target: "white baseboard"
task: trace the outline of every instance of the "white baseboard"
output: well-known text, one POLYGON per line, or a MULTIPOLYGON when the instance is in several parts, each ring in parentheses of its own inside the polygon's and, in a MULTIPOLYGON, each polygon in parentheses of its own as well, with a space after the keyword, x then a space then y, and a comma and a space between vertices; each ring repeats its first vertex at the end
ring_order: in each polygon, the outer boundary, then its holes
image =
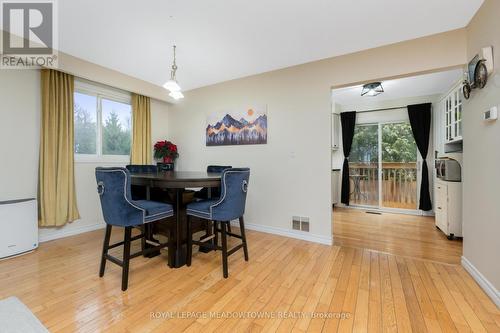
MULTIPOLYGON (((66 231, 63 226, 63 228, 39 229, 39 241, 40 243, 71 236, 100 229, 103 229, 106 225, 102 222, 96 222, 96 223, 79 227, 75 227, 66 229, 66 231)), ((76 220, 74 223, 78 223, 76 220)))
MULTIPOLYGON (((303 231, 291 230, 283 228, 277 227, 260 225, 260 224, 245 223, 245 228, 251 230, 283 236, 302 240, 328 245, 333 245, 333 238, 326 237, 322 235, 312 234, 303 231)), ((233 225, 238 227, 239 223, 237 221, 230 223, 233 225)))
POLYGON ((499 291, 495 288, 491 282, 486 279, 468 259, 463 256, 461 258, 461 263, 464 268, 474 279, 485 292, 500 309, 500 295, 499 291))
MULTIPOLYGON (((257 224, 245 223, 245 227, 250 230, 273 234, 308 241, 328 245, 333 245, 333 238, 329 238, 322 235, 312 234, 306 232, 286 229, 278 227, 266 226, 257 224)), ((39 231, 39 242, 45 242, 57 239, 71 236, 104 228, 105 224, 101 222, 97 222, 97 223, 80 227, 71 228, 64 231, 64 227, 59 229, 50 229, 50 233, 44 235, 42 230, 39 231)), ((238 222, 232 222, 233 225, 238 226, 238 222)))

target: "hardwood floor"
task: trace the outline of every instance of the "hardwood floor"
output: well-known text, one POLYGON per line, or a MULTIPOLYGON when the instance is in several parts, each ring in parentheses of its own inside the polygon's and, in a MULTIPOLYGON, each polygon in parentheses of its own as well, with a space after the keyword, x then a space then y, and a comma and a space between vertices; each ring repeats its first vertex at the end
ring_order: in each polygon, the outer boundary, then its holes
MULTIPOLYGON (((364 249, 344 246, 329 246, 252 231, 248 232, 250 262, 244 262, 242 250, 229 258, 229 279, 222 279, 220 252, 194 253, 192 266, 175 269, 168 268, 165 254, 152 259, 138 258, 132 260, 128 292, 120 291, 120 268, 108 262, 105 277, 98 278, 99 259, 103 235, 102 230, 41 244, 36 252, 0 262, 0 297, 17 296, 27 305, 51 332, 330 332, 364 332, 368 331, 431 332, 451 331, 500 332, 500 312, 461 266, 392 255, 364 249)), ((114 233, 112 238, 117 239, 122 235, 114 233)))
POLYGON ((335 208, 333 219, 334 245, 361 248, 365 248, 406 257, 431 260, 451 264, 460 264, 462 252, 462 240, 456 240, 450 241, 440 230, 436 229, 433 217, 383 213, 382 215, 370 214, 363 210, 344 208, 335 208))

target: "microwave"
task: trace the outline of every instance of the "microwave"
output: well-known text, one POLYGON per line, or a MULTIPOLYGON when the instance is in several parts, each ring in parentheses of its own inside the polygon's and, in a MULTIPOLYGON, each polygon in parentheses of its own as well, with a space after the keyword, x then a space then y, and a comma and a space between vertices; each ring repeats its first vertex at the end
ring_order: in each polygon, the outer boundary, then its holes
POLYGON ((443 158, 437 159, 435 161, 436 177, 444 181, 457 182, 461 182, 461 168, 460 163, 456 160, 449 158, 443 158))

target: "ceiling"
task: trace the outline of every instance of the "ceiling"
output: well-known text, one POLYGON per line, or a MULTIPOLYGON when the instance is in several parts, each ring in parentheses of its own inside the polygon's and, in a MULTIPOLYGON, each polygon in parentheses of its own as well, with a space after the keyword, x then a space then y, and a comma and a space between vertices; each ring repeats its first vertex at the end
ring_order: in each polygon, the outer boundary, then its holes
POLYGON ((292 1, 288 0, 255 0, 251 1, 235 0, 151 0, 147 1, 127 0, 59 0, 59 47, 61 51, 83 59, 161 86, 169 77, 172 55, 171 46, 175 43, 178 47, 178 80, 183 89, 187 90, 228 80, 344 54, 460 28, 466 26, 484 0, 379 0, 359 0, 355 1, 327 0, 292 1))
POLYGON ((381 81, 385 92, 377 96, 361 96, 362 85, 343 88, 332 90, 332 97, 335 103, 342 105, 364 105, 386 101, 396 100, 404 98, 426 96, 446 93, 455 83, 463 77, 463 71, 459 69, 440 72, 392 80, 381 81))

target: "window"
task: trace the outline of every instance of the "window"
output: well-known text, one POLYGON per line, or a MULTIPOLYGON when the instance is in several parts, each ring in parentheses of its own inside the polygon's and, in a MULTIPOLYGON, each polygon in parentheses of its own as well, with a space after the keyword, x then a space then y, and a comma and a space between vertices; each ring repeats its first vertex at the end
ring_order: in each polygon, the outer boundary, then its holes
POLYGON ((131 128, 132 116, 131 99, 130 94, 81 81, 75 81, 74 108, 74 148, 75 156, 77 161, 110 161, 125 162, 129 160, 131 145, 131 128))

